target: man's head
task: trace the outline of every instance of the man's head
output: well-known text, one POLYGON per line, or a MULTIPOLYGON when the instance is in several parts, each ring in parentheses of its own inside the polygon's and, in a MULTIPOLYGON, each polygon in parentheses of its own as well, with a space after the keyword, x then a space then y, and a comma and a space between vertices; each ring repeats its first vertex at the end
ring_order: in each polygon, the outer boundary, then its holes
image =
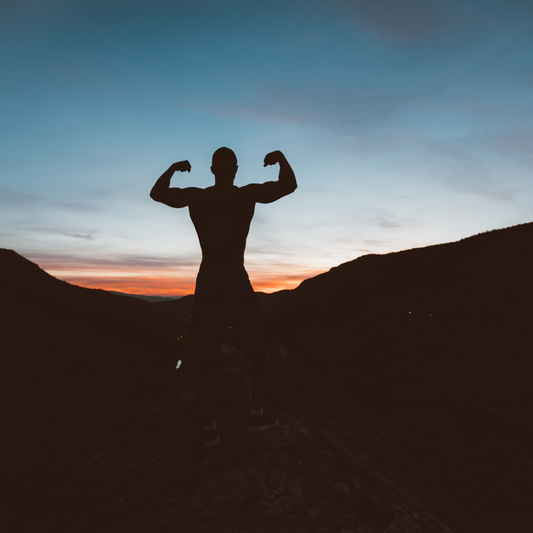
POLYGON ((233 184, 238 167, 235 153, 230 148, 222 147, 215 151, 212 157, 212 163, 211 170, 215 177, 216 183, 225 184, 233 184))

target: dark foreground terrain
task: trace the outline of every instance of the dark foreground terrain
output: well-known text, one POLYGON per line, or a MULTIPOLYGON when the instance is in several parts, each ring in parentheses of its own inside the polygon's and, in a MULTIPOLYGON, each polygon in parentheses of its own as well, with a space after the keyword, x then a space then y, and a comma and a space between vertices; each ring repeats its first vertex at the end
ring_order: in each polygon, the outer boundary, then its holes
POLYGON ((249 362, 228 337, 217 361, 217 408, 222 445, 205 453, 198 448, 197 404, 191 363, 186 356, 187 324, 192 297, 159 304, 77 287, 56 280, 14 252, 0 249, 5 407, 1 487, 5 515, 16 530, 157 532, 162 531, 316 531, 346 533, 422 531, 530 531, 533 520, 533 414, 530 381, 533 259, 526 244, 533 242, 532 223, 442 245, 381 256, 365 256, 303 283, 296 290, 260 296, 277 346, 271 351, 271 408, 281 423, 263 434, 248 435, 245 424, 249 413, 249 362))
MULTIPOLYGON (((271 353, 272 374, 270 407, 279 417, 279 425, 262 434, 247 434, 246 424, 250 409, 249 382, 250 363, 238 349, 223 346, 219 355, 216 386, 218 422, 222 444, 205 452, 198 446, 197 403, 191 366, 186 360, 178 371, 159 375, 144 383, 140 394, 140 420, 95 449, 66 472, 33 489, 30 521, 35 518, 57 532, 162 532, 166 531, 217 532, 308 532, 462 532, 519 531, 531 521, 533 429, 530 410, 509 410, 501 414, 481 409, 395 409, 379 414, 359 409, 328 381, 319 377, 284 348, 277 346, 271 353)), ((21 516, 26 508, 29 500, 18 500, 21 516)))

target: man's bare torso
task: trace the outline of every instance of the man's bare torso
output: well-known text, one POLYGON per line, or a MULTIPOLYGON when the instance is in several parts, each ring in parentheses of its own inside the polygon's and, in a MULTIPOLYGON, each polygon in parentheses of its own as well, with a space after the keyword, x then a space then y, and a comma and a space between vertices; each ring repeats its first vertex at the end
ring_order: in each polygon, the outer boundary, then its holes
POLYGON ((192 164, 187 160, 174 163, 157 180, 150 193, 152 199, 174 208, 189 207, 190 216, 198 235, 202 252, 202 262, 199 270, 237 270, 243 267, 246 242, 256 203, 269 204, 293 192, 297 187, 295 175, 284 155, 278 150, 268 153, 264 159, 264 167, 279 164, 278 180, 261 183, 251 183, 241 188, 233 185, 238 168, 237 159, 233 151, 223 146, 213 153, 213 163, 211 170, 215 177, 215 185, 206 189, 194 187, 170 187, 170 182, 175 172, 190 172, 192 164))
POLYGON ((199 270, 232 270, 241 268, 244 264, 244 252, 251 221, 254 215, 255 203, 248 195, 243 194, 243 190, 236 186, 222 187, 213 186, 203 190, 202 194, 197 197, 194 202, 189 205, 189 214, 198 235, 202 252, 202 262, 199 270))

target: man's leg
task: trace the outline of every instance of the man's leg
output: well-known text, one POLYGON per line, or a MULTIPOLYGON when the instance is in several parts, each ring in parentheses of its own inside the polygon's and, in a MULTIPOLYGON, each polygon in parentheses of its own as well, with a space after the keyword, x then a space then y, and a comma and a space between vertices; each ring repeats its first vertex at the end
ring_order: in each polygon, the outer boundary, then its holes
POLYGON ((263 409, 267 402, 269 374, 268 347, 266 329, 266 323, 256 295, 250 285, 250 290, 236 298, 234 317, 234 327, 248 358, 252 360, 252 374, 251 378, 252 398, 252 410, 257 411, 263 409))
POLYGON ((213 385, 214 379, 213 370, 216 357, 225 332, 226 324, 219 299, 203 296, 195 296, 191 328, 191 339, 189 347, 191 359, 195 362, 197 383, 197 390, 200 403, 202 421, 205 427, 211 427, 214 423, 214 389, 213 385))
POLYGON ((266 396, 268 387, 269 375, 269 365, 267 359, 267 353, 263 351, 262 353, 253 355, 252 370, 252 408, 254 411, 258 411, 264 408, 266 401, 266 396))

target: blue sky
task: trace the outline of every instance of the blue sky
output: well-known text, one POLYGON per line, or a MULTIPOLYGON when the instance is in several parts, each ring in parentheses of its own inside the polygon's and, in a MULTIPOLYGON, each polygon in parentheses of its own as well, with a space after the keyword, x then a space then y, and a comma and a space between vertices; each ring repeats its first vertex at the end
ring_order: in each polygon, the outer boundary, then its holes
POLYGON ((383 253, 455 240, 477 233, 533 220, 533 3, 523 0, 431 0, 157 1, 37 1, 0 1, 0 246, 17 251, 57 277, 82 285, 149 294, 190 294, 201 257, 198 242, 186 210, 175 210, 151 201, 148 193, 158 176, 175 161, 189 159, 192 173, 175 175, 173 186, 211 186, 210 157, 219 146, 230 146, 239 158, 236 185, 277 179, 277 169, 261 165, 266 152, 282 149, 296 172, 298 191, 274 204, 258 206, 248 241, 246 265, 256 290, 290 289, 306 278, 366 253, 383 253))

